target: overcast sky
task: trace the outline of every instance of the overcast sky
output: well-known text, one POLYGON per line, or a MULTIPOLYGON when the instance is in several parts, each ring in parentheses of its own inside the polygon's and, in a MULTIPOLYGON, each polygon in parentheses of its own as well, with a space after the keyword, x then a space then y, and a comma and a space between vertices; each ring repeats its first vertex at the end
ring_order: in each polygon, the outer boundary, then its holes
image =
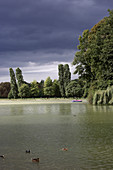
POLYGON ((0 0, 0 82, 10 81, 9 70, 11 66, 14 70, 18 67, 21 69, 24 77, 24 80, 28 82, 35 80, 39 81, 43 79, 44 80, 49 76, 53 79, 58 79, 58 64, 62 63, 63 64, 68 63, 72 72, 72 79, 77 78, 73 73, 74 67, 71 66, 72 60, 73 62, 75 51, 76 53, 78 42, 79 44, 78 38, 82 33, 85 29, 90 29, 105 16, 109 16, 107 10, 113 8, 113 0, 50 0, 18 0, 20 1, 12 0, 0 0))

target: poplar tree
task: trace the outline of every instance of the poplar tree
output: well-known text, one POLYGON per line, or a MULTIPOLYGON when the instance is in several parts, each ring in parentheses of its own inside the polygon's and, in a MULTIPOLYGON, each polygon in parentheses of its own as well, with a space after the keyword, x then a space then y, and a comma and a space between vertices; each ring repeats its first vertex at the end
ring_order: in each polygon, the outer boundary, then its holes
POLYGON ((16 99, 18 96, 18 89, 16 81, 15 74, 12 68, 9 68, 10 76, 11 90, 11 92, 9 93, 11 93, 13 98, 16 99))
POLYGON ((63 97, 65 97, 65 93, 64 84, 64 69, 63 64, 59 64, 58 67, 59 74, 58 72, 59 76, 59 85, 62 98, 63 97))
POLYGON ((69 67, 69 65, 68 64, 62 65, 64 64, 60 64, 58 65, 59 75, 59 85, 62 98, 63 96, 64 98, 66 96, 65 91, 66 93, 66 88, 69 83, 71 79, 71 73, 69 67))
POLYGON ((21 86, 24 82, 24 81, 21 69, 19 68, 17 68, 16 71, 16 76, 18 83, 18 87, 22 87, 21 86))
POLYGON ((71 73, 69 67, 68 63, 67 65, 66 63, 64 66, 64 88, 66 92, 66 88, 69 83, 70 83, 71 77, 71 73))

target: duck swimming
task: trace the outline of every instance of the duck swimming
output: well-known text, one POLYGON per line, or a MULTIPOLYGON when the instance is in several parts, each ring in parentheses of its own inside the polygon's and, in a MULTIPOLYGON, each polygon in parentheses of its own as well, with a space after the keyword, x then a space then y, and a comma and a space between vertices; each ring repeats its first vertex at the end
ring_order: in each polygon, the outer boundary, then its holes
POLYGON ((62 148, 62 151, 68 151, 68 148, 62 148))
POLYGON ((5 158, 5 156, 4 155, 0 155, 1 158, 5 158))
POLYGON ((39 162, 39 158, 35 158, 31 160, 33 161, 31 162, 39 162))
POLYGON ((26 153, 30 153, 31 151, 30 150, 26 150, 26 153))

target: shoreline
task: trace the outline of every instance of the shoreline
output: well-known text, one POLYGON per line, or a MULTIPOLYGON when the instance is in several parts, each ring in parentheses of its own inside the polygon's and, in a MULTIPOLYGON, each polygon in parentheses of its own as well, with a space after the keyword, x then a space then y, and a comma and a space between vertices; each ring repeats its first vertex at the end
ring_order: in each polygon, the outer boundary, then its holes
MULTIPOLYGON (((66 99, 62 98, 40 98, 42 99, 38 98, 35 98, 31 99, 33 98, 30 98, 26 99, 0 99, 0 105, 7 105, 18 104, 16 105, 21 104, 52 104, 63 103, 67 104, 65 103, 72 103, 72 100, 74 100, 74 98, 64 98, 66 99)), ((80 99, 82 100, 81 104, 84 103, 88 103, 86 99, 80 99)))

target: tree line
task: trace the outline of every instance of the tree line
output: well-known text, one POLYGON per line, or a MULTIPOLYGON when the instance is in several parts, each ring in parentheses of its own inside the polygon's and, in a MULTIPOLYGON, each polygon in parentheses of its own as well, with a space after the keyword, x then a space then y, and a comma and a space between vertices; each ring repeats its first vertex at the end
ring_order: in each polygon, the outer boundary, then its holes
MULTIPOLYGON (((58 67, 58 74, 59 78, 58 80, 56 79, 53 80, 49 77, 45 80, 46 81, 42 80, 39 82, 38 83, 35 79, 33 82, 29 83, 25 81, 22 74, 22 70, 19 68, 16 69, 16 72, 14 72, 13 68, 9 68, 10 78, 10 84, 9 82, 5 83, 1 83, 4 88, 6 84, 10 85, 6 87, 8 87, 7 94, 5 95, 0 96, 1 97, 8 97, 9 99, 14 98, 14 99, 19 98, 32 98, 45 97, 49 98, 50 97, 81 97, 83 94, 83 89, 82 91, 83 85, 83 84, 80 80, 74 79, 76 80, 71 80, 71 74, 70 69, 68 64, 62 65, 64 64, 59 64, 58 67)), ((4 89, 4 94, 5 94, 5 87, 4 89)))

